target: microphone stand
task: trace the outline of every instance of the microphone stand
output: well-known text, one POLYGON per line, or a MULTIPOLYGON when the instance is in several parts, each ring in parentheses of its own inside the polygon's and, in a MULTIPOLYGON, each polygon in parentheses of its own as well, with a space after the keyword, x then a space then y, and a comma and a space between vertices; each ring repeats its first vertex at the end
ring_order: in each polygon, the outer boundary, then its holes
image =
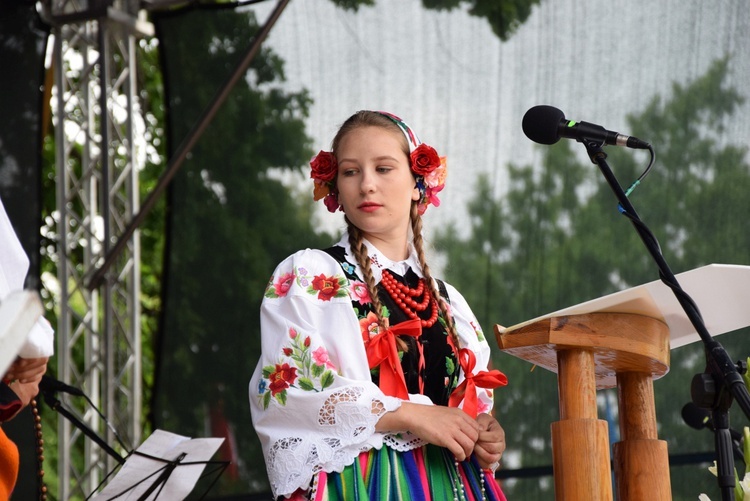
POLYGON ((694 376, 691 386, 691 396, 695 404, 701 407, 711 409, 714 424, 715 444, 717 460, 717 478, 723 501, 733 501, 735 482, 732 440, 730 432, 728 411, 734 398, 749 421, 750 419, 750 395, 741 375, 748 369, 743 362, 733 363, 722 345, 709 334, 696 304, 682 288, 666 262, 653 235, 639 217, 606 161, 607 154, 602 150, 603 141, 585 139, 580 141, 584 144, 591 161, 598 166, 619 202, 619 209, 622 214, 629 218, 658 267, 660 278, 672 291, 699 335, 703 344, 706 358, 706 368, 704 372, 694 376))
POLYGON ((51 391, 43 391, 44 400, 51 408, 65 417, 76 427, 97 444, 108 454, 112 457, 121 465, 125 463, 125 459, 110 446, 97 434, 62 405, 60 401, 55 397, 51 391))

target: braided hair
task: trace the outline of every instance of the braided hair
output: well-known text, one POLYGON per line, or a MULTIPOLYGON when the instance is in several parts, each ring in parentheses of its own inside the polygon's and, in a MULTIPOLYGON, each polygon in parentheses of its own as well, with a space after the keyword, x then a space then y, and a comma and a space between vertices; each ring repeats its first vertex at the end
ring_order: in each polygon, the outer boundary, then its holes
MULTIPOLYGON (((410 218, 413 237, 413 244, 429 290, 439 306, 440 313, 445 322, 447 330, 456 348, 460 347, 457 333, 452 317, 449 313, 447 303, 441 296, 436 286, 436 282, 432 277, 430 269, 426 261, 422 233, 422 218, 419 213, 417 201, 413 201, 411 207, 410 218)), ((371 299, 379 327, 383 330, 389 329, 388 319, 383 316, 383 307, 378 294, 367 249, 364 243, 364 234, 345 216, 349 238, 349 245, 360 268, 371 299)), ((393 120, 378 112, 362 110, 351 116, 342 124, 332 142, 332 154, 337 157, 339 145, 344 136, 358 128, 372 126, 379 127, 392 131, 400 137, 404 154, 410 159, 409 146, 401 129, 393 120)), ((406 342, 398 338, 399 347, 405 352, 407 348, 406 342)))

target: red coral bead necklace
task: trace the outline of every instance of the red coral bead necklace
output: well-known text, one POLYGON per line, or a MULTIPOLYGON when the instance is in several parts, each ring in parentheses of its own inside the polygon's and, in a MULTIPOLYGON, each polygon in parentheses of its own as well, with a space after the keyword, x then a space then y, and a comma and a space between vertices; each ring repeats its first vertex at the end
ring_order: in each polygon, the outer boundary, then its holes
POLYGON ((381 282, 389 295, 404 313, 412 319, 419 319, 423 327, 429 328, 436 322, 438 314, 438 307, 437 303, 426 286, 423 278, 419 279, 417 287, 413 288, 396 280, 388 270, 383 270, 381 282), (425 311, 429 305, 433 308, 430 318, 426 320, 419 318, 417 312, 425 311), (417 300, 421 296, 423 296, 421 300, 417 300))

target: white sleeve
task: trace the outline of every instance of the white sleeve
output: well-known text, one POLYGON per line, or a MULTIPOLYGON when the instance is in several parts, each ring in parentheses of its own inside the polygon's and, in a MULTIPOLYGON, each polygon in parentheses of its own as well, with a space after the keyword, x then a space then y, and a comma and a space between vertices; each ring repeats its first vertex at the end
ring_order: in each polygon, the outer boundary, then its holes
POLYGON ((385 435, 375 431, 376 422, 386 412, 400 407, 400 399, 384 395, 372 382, 358 320, 352 306, 348 283, 338 262, 322 251, 304 250, 289 257, 278 266, 269 282, 261 308, 261 357, 250 382, 249 395, 253 424, 262 444, 270 483, 274 496, 289 495, 299 488, 306 489, 317 471, 339 471, 353 462, 360 452, 382 447, 385 435))
POLYGON ((44 317, 40 317, 32 327, 27 338, 18 355, 22 358, 30 359, 31 358, 38 358, 49 357, 54 354, 54 331, 49 322, 44 317))
MULTIPOLYGON (((6 296, 12 292, 23 290, 24 282, 29 266, 29 260, 10 222, 1 200, 0 201, 0 248, 0 301, 4 300, 6 296)), ((44 317, 40 317, 30 331, 18 354, 21 358, 34 358, 49 357, 54 354, 54 331, 49 323, 44 317)))
MULTIPOLYGON (((470 348, 476 356, 475 374, 481 371, 487 371, 491 362, 491 351, 480 325, 464 297, 452 285, 445 283, 450 301, 450 306, 456 328, 462 348, 470 348)), ((492 390, 477 387, 478 413, 490 413, 494 403, 492 390)), ((458 383, 463 381, 464 375, 462 370, 458 383)))

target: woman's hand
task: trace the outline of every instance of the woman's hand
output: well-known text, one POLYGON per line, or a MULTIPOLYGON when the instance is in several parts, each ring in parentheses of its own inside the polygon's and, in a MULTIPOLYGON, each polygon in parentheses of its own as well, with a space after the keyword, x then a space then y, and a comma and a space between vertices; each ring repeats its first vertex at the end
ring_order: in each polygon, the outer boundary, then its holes
POLYGON ((506 446, 505 439, 505 432, 497 420, 489 414, 481 414, 476 418, 480 428, 479 436, 473 451, 477 460, 482 468, 495 470, 504 451, 506 446))
POLYGON ((18 358, 7 370, 4 379, 8 384, 10 388, 20 399, 24 407, 38 394, 39 390, 38 386, 44 374, 46 373, 48 357, 41 357, 43 358, 27 359, 18 358))
POLYGON ((482 423, 473 419, 460 409, 443 406, 425 405, 408 402, 402 402, 400 409, 384 414, 376 425, 376 430, 382 432, 391 432, 408 431, 429 443, 447 448, 460 462, 468 458, 475 449, 477 442, 481 435, 482 423))
POLYGON ((47 368, 48 357, 29 359, 17 358, 13 364, 7 369, 4 380, 16 381, 23 384, 30 383, 38 383, 46 372, 47 368))

